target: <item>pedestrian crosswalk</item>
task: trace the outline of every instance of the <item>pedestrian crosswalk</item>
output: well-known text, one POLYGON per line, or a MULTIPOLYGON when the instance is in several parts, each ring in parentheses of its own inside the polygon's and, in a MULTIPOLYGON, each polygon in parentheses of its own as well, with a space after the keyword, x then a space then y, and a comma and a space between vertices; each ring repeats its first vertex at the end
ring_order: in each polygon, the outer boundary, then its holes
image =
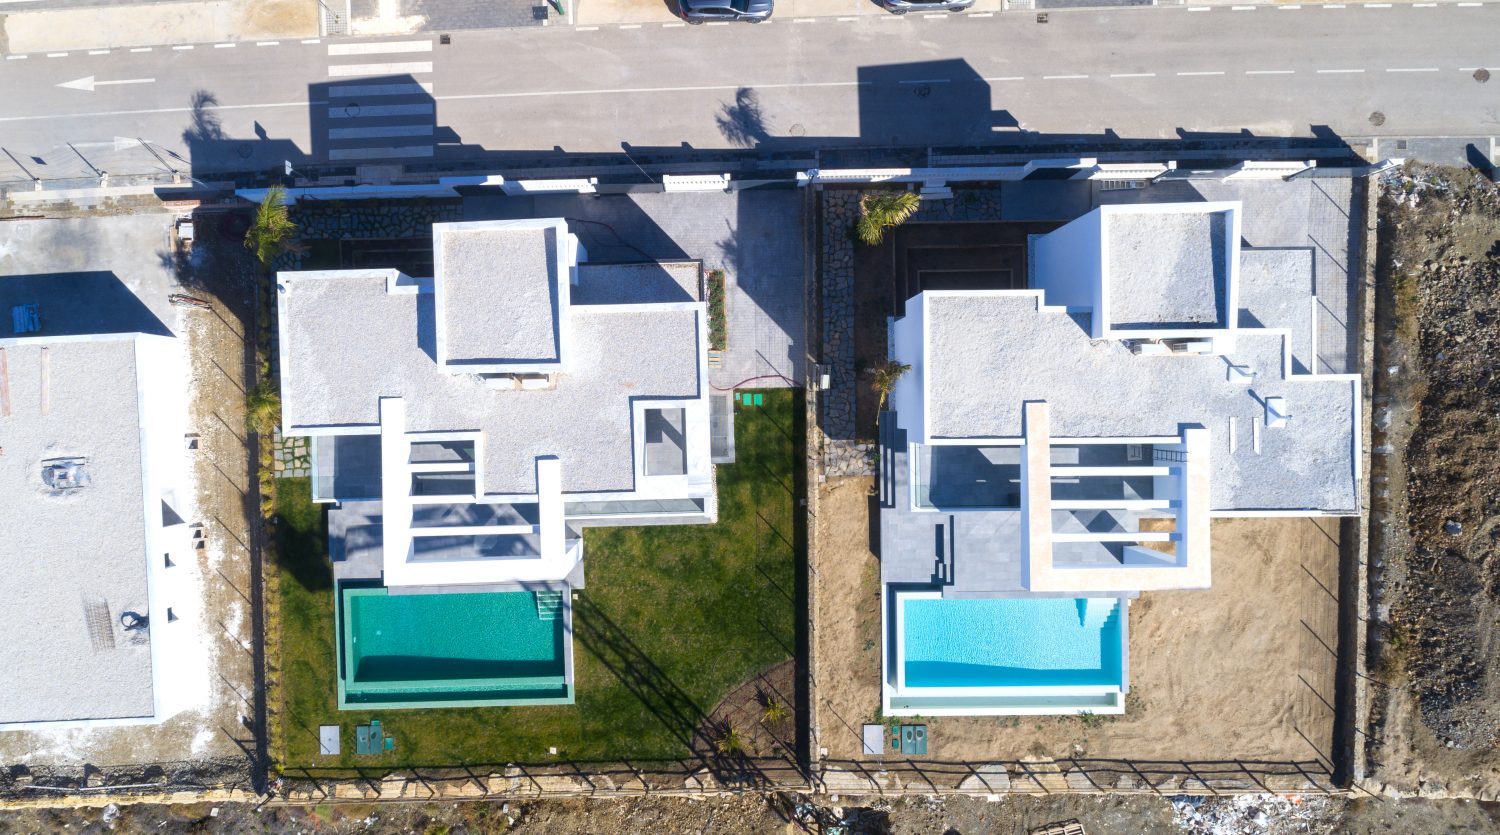
POLYGON ((420 59, 421 54, 433 52, 433 39, 329 44, 328 49, 329 63, 326 90, 327 111, 320 128, 326 158, 332 162, 361 162, 431 158, 435 155, 436 117, 432 83, 433 61, 420 59))

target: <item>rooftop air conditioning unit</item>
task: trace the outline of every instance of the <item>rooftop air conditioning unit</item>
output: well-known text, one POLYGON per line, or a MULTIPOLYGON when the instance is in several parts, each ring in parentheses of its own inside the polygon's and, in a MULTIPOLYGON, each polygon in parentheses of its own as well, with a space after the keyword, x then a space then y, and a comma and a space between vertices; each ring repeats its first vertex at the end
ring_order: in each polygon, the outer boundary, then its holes
POLYGON ((86 465, 86 459, 79 458, 75 459, 57 459, 43 462, 41 475, 45 484, 54 490, 60 491, 78 489, 90 483, 90 477, 86 465))

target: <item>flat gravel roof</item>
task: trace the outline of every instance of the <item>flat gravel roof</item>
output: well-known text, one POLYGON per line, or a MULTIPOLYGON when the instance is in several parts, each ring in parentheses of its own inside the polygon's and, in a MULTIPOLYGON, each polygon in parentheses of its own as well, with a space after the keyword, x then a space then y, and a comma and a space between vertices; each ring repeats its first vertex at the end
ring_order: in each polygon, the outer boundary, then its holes
POLYGON ((435 291, 442 296, 444 341, 448 362, 458 364, 557 362, 561 359, 559 283, 556 267, 559 242, 556 227, 498 227, 482 229, 444 229, 440 226, 434 242, 441 267, 435 291))
POLYGON ((0 632, 0 667, 4 672, 0 695, 0 723, 144 717, 154 713, 151 644, 146 631, 126 631, 119 622, 123 612, 148 613, 141 431, 135 338, 115 335, 86 341, 28 342, 4 346, 12 414, 0 417, 0 632), (88 485, 64 491, 52 490, 42 479, 44 462, 67 458, 86 459, 88 485), (42 384, 44 361, 47 380, 45 393, 42 384))
POLYGON ((1050 402, 1052 437, 1178 436, 1184 424, 1200 424, 1211 431, 1212 509, 1295 509, 1356 510, 1353 442, 1357 412, 1354 381, 1305 376, 1289 379, 1282 375, 1282 339, 1279 335, 1241 331, 1231 356, 1137 356, 1118 340, 1090 341, 1086 314, 1042 313, 1035 295, 960 295, 927 293, 924 304, 928 345, 924 371, 929 435, 947 438, 1021 438, 1023 404, 1030 399, 1050 402), (1287 428, 1261 430, 1261 452, 1254 451, 1252 422, 1264 418, 1263 398, 1283 395, 1293 416, 1287 428), (1228 363, 1250 366, 1258 374, 1252 387, 1228 382, 1228 363))
POLYGON ((1224 325, 1227 289, 1226 258, 1228 228, 1228 212, 1162 212, 1112 212, 1105 215, 1110 325, 1116 329, 1178 327, 1212 327, 1224 325))
POLYGON ((634 489, 631 401, 636 398, 691 398, 699 396, 700 306, 656 307, 637 305, 571 305, 568 371, 557 375, 554 389, 528 390, 492 388, 476 375, 447 373, 436 365, 430 341, 434 297, 428 293, 387 293, 384 277, 282 273, 283 407, 288 423, 298 427, 340 426, 352 429, 379 426, 378 398, 399 395, 406 400, 407 431, 483 431, 486 440, 481 468, 485 493, 531 493, 536 491, 535 458, 555 454, 561 459, 564 492, 584 492, 634 489))

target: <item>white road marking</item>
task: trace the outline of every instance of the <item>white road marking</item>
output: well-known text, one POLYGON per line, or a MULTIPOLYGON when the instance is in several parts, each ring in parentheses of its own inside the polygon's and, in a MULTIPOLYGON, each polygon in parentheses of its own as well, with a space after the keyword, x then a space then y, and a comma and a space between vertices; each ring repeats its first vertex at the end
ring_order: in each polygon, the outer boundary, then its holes
POLYGON ((1327 4, 1320 7, 1320 8, 1333 9, 1343 9, 1347 7, 1343 4, 1327 4))
POLYGON ((426 116, 434 114, 435 108, 431 101, 413 104, 388 105, 355 107, 347 107, 343 106, 329 107, 328 112, 329 118, 361 118, 407 116, 426 116))
POLYGON ((87 76, 74 80, 60 83, 54 86, 70 89, 75 89, 89 92, 93 92, 98 87, 106 86, 154 83, 155 78, 145 78, 97 81, 94 76, 87 76))
POLYGON ((1365 8, 1379 9, 1384 8, 1391 8, 1391 3, 1367 3, 1362 5, 1365 8))
POLYGON ((1111 78, 1140 78, 1155 77, 1156 73, 1120 73, 1110 75, 1111 78))
POLYGON ((1211 11, 1210 7, 1204 6, 1194 6, 1188 8, 1188 11, 1193 12, 1202 12, 1211 11))
POLYGON ((1478 2, 1461 2, 1456 4, 1457 6, 1462 7, 1479 7, 1484 5, 1484 3, 1478 2))
POLYGON ((1255 11, 1257 7, 1253 6, 1232 6, 1231 9, 1233 11, 1255 11))
POLYGON ((28 55, 24 54, 20 54, 18 55, 15 54, 6 56, 6 60, 24 60, 28 58, 28 55))
POLYGON ((328 130, 329 139, 363 139, 431 136, 435 129, 434 125, 426 124, 424 125, 405 125, 351 128, 333 128, 328 130))
POLYGON ((151 47, 140 47, 136 48, 131 48, 129 51, 132 53, 140 53, 151 52, 153 48, 151 47))
POLYGON ((640 29, 642 25, 638 24, 626 24, 619 27, 621 29, 640 29))
POLYGON ((1431 72, 1438 72, 1439 68, 1387 68, 1385 72, 1396 73, 1431 72))
POLYGON ((389 75, 423 73, 431 73, 434 65, 430 62, 408 62, 406 63, 372 64, 339 65, 329 66, 329 78, 343 77, 389 75))
POLYGON ((327 51, 330 56, 365 55, 372 54, 431 52, 433 48, 433 42, 429 40, 411 41, 371 42, 330 44, 327 51))
POLYGON ((69 53, 65 52, 55 52, 51 53, 47 53, 46 57, 50 58, 54 58, 67 57, 69 53))
POLYGON ((405 147, 375 148, 331 149, 328 154, 328 158, 332 161, 388 158, 417 157, 425 158, 434 156, 434 150, 432 146, 409 146, 405 147))
POLYGON ((1299 10, 1303 7, 1299 5, 1287 5, 1285 6, 1281 6, 1275 7, 1279 10, 1299 10))
POLYGON ((101 55, 108 55, 111 51, 107 49, 101 49, 99 50, 92 50, 88 51, 88 55, 94 56, 101 55))
MULTIPOLYGON (((579 96, 614 95, 648 93, 708 92, 735 91, 749 87, 755 89, 783 89, 849 87, 861 87, 873 84, 869 81, 837 81, 833 82, 811 82, 764 84, 707 85, 696 86, 599 89, 582 89, 558 91, 531 91, 448 95, 434 97, 434 101, 477 100, 519 98, 532 98, 554 96, 579 96)), ((7 121, 7 117, 0 117, 0 122, 7 121)), ((186 112, 192 108, 182 108, 186 112)))
POLYGON ((1316 71, 1319 74, 1349 74, 1364 73, 1365 69, 1321 69, 1316 71))
POLYGON ((1223 71, 1192 71, 1190 72, 1179 72, 1175 74, 1178 76, 1221 76, 1225 74, 1223 71))
MULTIPOLYGON (((192 113, 207 110, 217 111, 286 108, 307 108, 311 106, 324 105, 328 102, 291 101, 233 105, 218 105, 208 108, 197 108, 189 106, 130 110, 100 111, 77 114, 43 114, 23 116, 0 116, 0 123, 9 122, 50 121, 61 119, 110 117, 115 116, 132 116, 187 113, 192 113)), ((27 57, 23 56, 6 56, 11 59, 27 57)))
POLYGON ((1069 75, 1045 75, 1041 78, 1045 80, 1066 80, 1087 79, 1089 75, 1075 74, 1069 75))
POLYGON ((304 39, 300 41, 301 44, 308 45, 317 44, 321 43, 321 39, 317 38, 312 38, 310 39, 304 39))
POLYGON ((813 18, 796 18, 792 20, 795 23, 815 23, 817 19, 813 18))
POLYGON ((255 43, 257 47, 267 47, 278 46, 280 45, 280 41, 259 41, 255 43))
POLYGON ((214 48, 218 49, 227 48, 234 48, 238 47, 236 43, 217 43, 219 44, 214 44, 214 48))
POLYGON ((1295 70, 1254 70, 1250 71, 1246 71, 1245 75, 1283 75, 1294 74, 1295 70))
POLYGON ((177 45, 172 47, 173 50, 178 51, 186 51, 195 49, 193 45, 177 45))
POLYGON ((595 31, 600 27, 594 26, 579 26, 581 27, 576 27, 575 31, 595 31))
POLYGON ((1414 3, 1411 5, 1415 8, 1426 8, 1435 7, 1439 4, 1435 3, 1414 3))
POLYGON ((856 17, 838 17, 836 21, 843 22, 853 22, 859 19, 856 17))
POLYGON ((400 95, 419 95, 425 93, 430 94, 434 88, 431 82, 420 82, 418 83, 402 83, 359 85, 333 85, 328 88, 330 98, 337 97, 341 98, 350 97, 400 95))

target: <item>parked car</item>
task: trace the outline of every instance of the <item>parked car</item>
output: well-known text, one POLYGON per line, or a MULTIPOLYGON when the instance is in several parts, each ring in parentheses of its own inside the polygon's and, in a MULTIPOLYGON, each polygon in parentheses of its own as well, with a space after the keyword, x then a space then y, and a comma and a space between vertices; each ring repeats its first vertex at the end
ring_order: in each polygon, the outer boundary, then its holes
POLYGON ((687 22, 693 24, 701 24, 707 21, 721 21, 738 20, 758 23, 770 18, 773 10, 773 0, 678 0, 680 15, 687 22))
POLYGON ((961 12, 973 6, 974 0, 878 0, 881 6, 893 14, 900 15, 905 14, 909 11, 940 11, 961 12))

